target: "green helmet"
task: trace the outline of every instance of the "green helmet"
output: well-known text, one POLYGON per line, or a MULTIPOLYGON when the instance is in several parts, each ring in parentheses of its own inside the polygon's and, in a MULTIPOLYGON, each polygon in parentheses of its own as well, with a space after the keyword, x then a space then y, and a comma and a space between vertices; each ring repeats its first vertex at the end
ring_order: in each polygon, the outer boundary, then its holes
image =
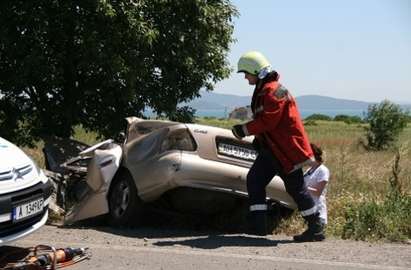
POLYGON ((241 56, 238 62, 238 71, 236 72, 246 72, 254 75, 258 75, 261 70, 271 65, 265 56, 259 52, 255 51, 251 51, 246 53, 241 56))

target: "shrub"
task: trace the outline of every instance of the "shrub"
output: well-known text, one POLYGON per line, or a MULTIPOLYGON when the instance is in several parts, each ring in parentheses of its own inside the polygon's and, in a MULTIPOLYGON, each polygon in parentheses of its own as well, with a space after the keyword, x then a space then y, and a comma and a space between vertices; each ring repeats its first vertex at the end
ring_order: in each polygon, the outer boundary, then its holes
POLYGON ((313 114, 309 116, 304 119, 305 120, 307 121, 312 120, 319 120, 330 121, 333 119, 330 116, 322 114, 313 114))
POLYGON ((357 123, 361 123, 364 121, 360 118, 362 117, 357 116, 341 115, 337 115, 334 117, 334 121, 342 121, 348 124, 357 123))
POLYGON ((385 100, 380 103, 371 105, 368 107, 368 111, 365 120, 369 125, 366 129, 367 148, 375 150, 381 150, 389 147, 393 145, 401 131, 404 129, 407 123, 407 118, 408 114, 403 111, 400 106, 393 103, 387 100, 385 100))
POLYGON ((350 238, 358 240, 371 240, 386 239, 392 241, 399 241, 409 239, 411 238, 411 215, 409 210, 411 206, 411 196, 398 196, 391 194, 381 203, 373 201, 347 207, 346 212, 346 223, 343 228, 342 238, 350 238))

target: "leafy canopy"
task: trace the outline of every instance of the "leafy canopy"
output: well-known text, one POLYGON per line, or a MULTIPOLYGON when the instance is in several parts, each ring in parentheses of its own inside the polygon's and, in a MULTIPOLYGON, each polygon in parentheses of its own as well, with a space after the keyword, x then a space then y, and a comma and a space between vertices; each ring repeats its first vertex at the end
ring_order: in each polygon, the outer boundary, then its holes
POLYGON ((201 88, 212 90, 215 83, 228 76, 230 71, 227 59, 228 47, 233 41, 233 17, 237 16, 237 11, 228 0, 192 0, 182 1, 160 0, 87 0, 81 1, 7 0, 0 2, 0 135, 19 143, 29 143, 34 138, 50 135, 68 137, 72 134, 74 126, 80 124, 88 130, 95 130, 104 136, 113 136, 122 129, 122 118, 131 115, 140 115, 144 109, 149 106, 159 113, 177 120, 181 118, 185 120, 194 112, 191 108, 177 108, 177 104, 188 101, 198 96, 201 88))

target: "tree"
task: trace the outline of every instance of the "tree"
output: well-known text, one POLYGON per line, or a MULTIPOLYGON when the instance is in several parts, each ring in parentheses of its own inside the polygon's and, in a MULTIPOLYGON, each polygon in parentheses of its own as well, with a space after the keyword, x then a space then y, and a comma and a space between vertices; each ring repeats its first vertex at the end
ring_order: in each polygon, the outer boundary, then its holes
POLYGON ((29 142, 34 138, 50 135, 69 137, 73 132, 73 126, 80 124, 88 130, 94 130, 105 136, 113 136, 123 128, 121 119, 130 115, 140 115, 145 107, 151 107, 159 114, 174 117, 186 117, 194 112, 188 108, 178 108, 177 104, 188 101, 199 96, 199 89, 212 90, 215 83, 228 76, 230 71, 227 60, 228 47, 233 41, 233 18, 238 13, 228 0, 207 1, 203 0, 176 1, 160 0, 136 0, 132 1, 88 0, 83 1, 8 0, 0 2, 0 135, 19 143, 29 142))
POLYGON ((369 125, 366 129, 367 148, 375 150, 380 150, 385 149, 392 145, 398 137, 400 133, 405 127, 407 124, 407 113, 402 110, 400 106, 393 103, 387 100, 385 100, 378 104, 373 104, 369 106, 365 120, 369 125))

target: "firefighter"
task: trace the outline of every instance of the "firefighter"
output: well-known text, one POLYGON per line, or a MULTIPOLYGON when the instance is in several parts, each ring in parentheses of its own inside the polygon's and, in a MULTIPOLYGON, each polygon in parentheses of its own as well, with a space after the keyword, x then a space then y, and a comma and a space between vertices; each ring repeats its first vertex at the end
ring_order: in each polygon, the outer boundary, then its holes
POLYGON ((308 224, 308 229, 301 234, 293 237, 296 242, 311 241, 320 241, 325 239, 321 222, 314 202, 304 183, 303 166, 312 165, 315 160, 308 138, 303 126, 297 107, 295 99, 285 87, 278 82, 279 74, 271 68, 269 61, 260 52, 252 51, 242 55, 238 62, 238 72, 243 73, 249 84, 255 86, 251 102, 251 107, 254 119, 242 125, 233 125, 232 130, 234 136, 240 139, 246 136, 255 135, 253 143, 258 152, 258 156, 249 171, 247 177, 247 188, 249 196, 249 226, 252 233, 258 235, 267 235, 267 220, 266 187, 275 175, 279 175, 283 179, 286 190, 295 201, 302 216, 308 224))

